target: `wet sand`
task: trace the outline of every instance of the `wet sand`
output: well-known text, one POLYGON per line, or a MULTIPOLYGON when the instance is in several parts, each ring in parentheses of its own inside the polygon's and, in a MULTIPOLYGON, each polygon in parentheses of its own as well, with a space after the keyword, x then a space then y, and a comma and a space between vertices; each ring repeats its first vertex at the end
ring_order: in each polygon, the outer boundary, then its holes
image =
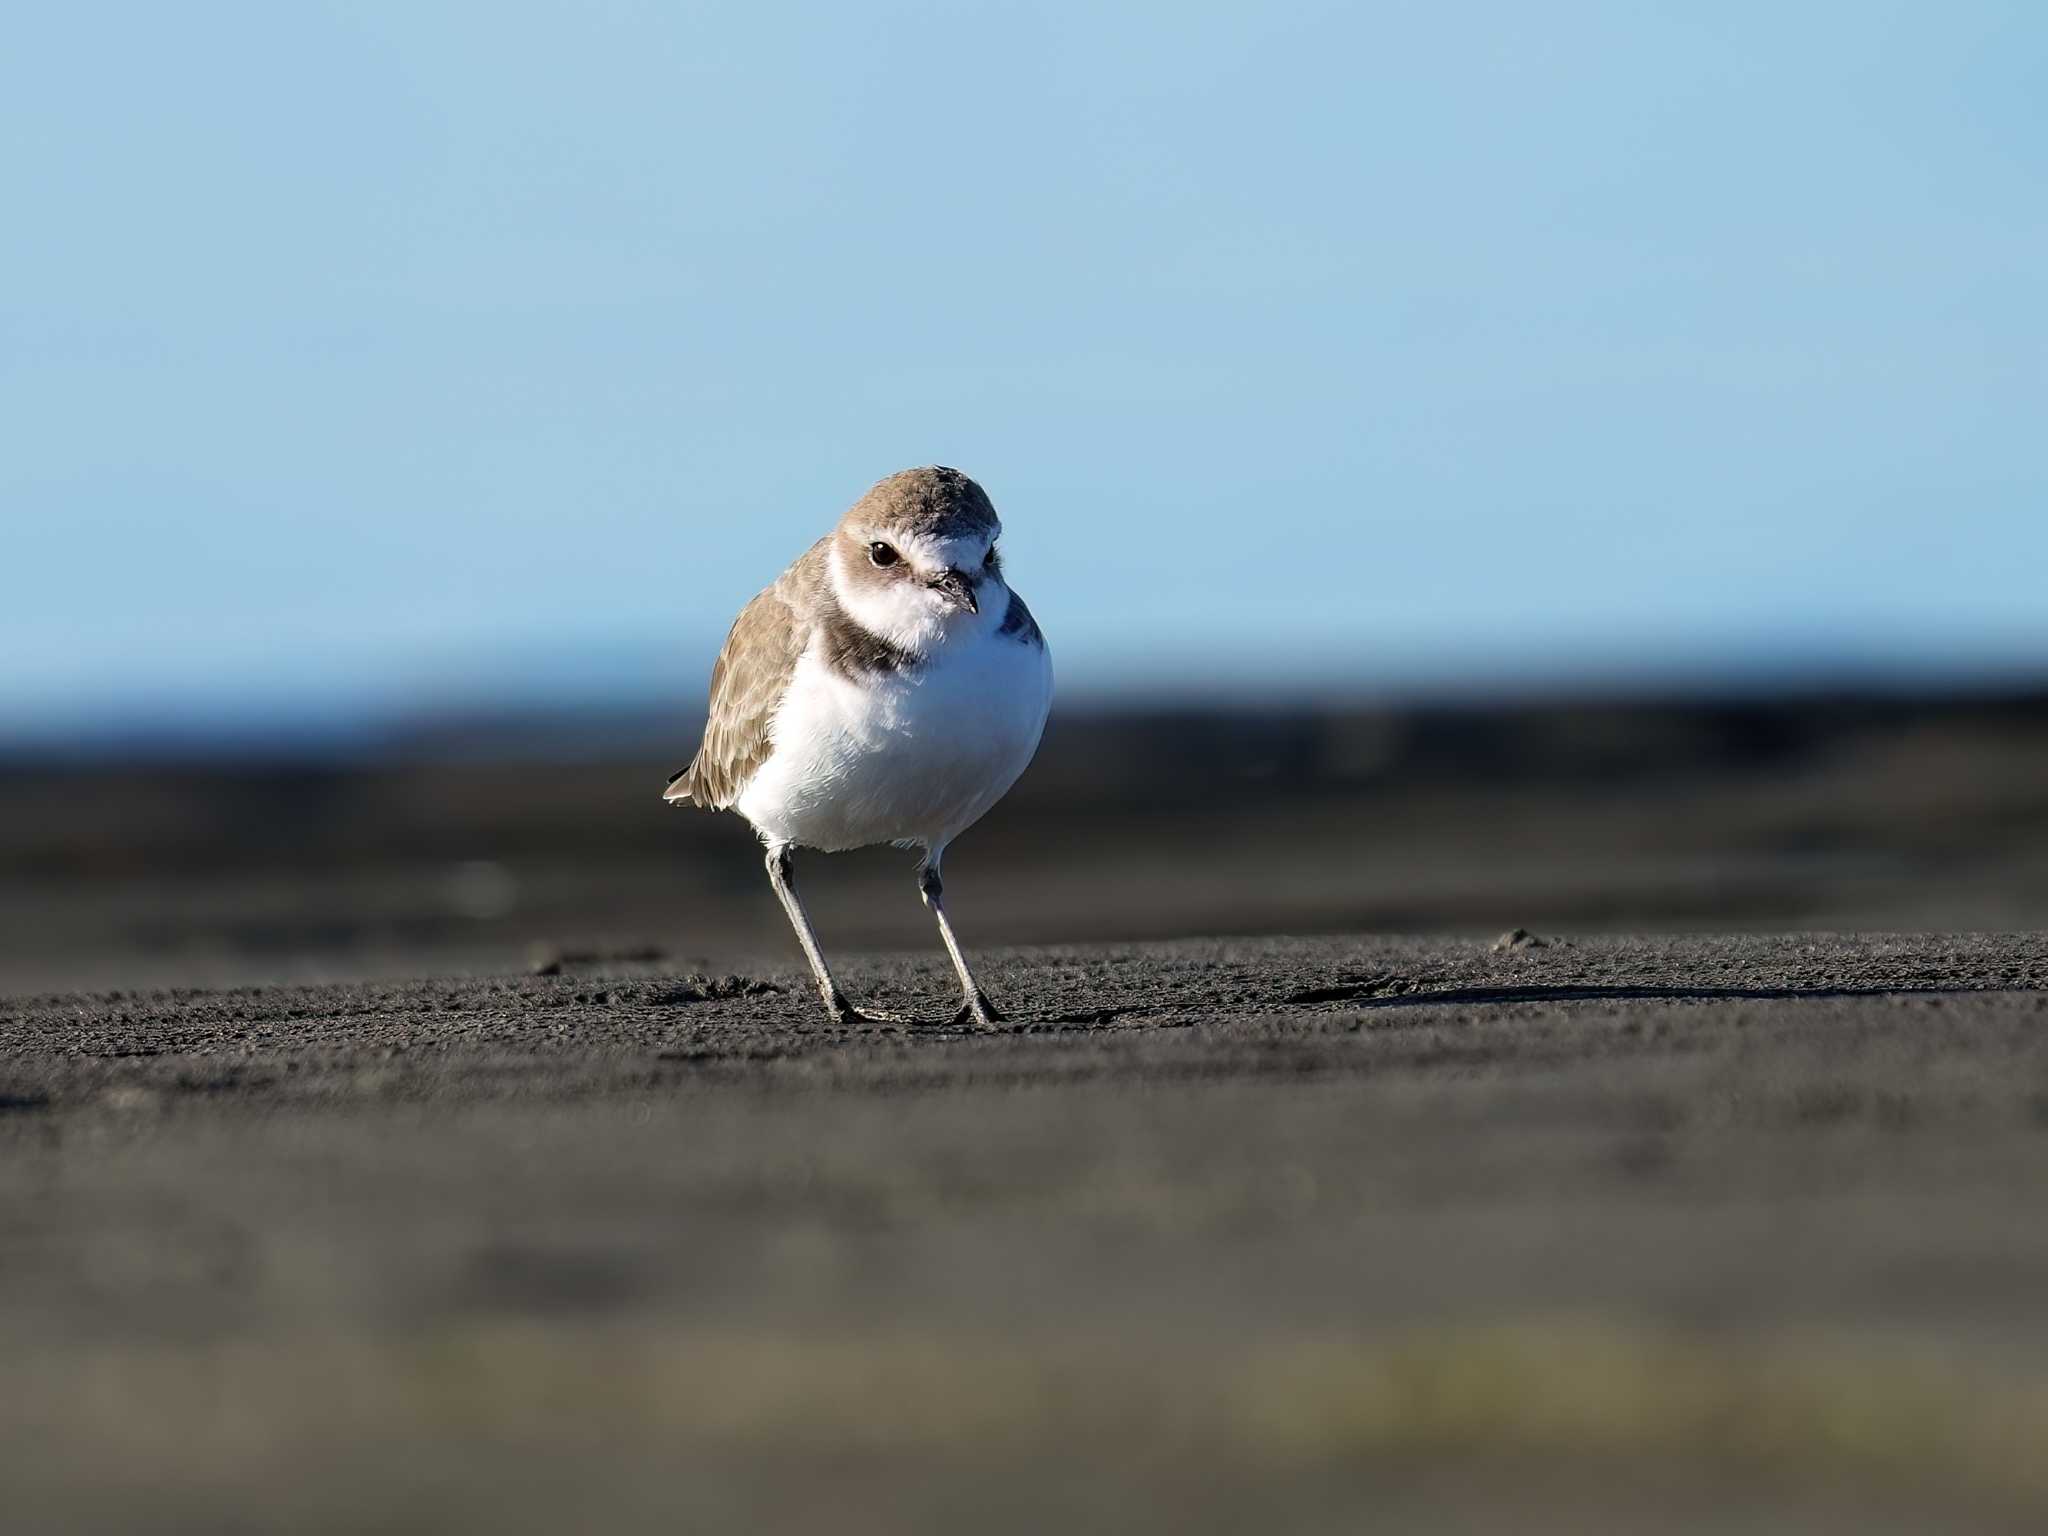
MULTIPOLYGON (((1486 937, 1254 939, 991 951, 985 979, 1015 1020, 1001 1032, 829 1026, 788 960, 733 975, 573 957, 559 973, 223 990, 85 992, 0 999, 0 1483, 30 1520, 90 1529, 1046 1529, 1560 1529, 2032 1529, 2048 1510, 2048 937, 1592 936, 1551 933, 1547 945, 1496 950, 1486 937)), ((881 1006, 945 1017, 952 983, 937 951, 843 957, 848 988, 881 1006)))

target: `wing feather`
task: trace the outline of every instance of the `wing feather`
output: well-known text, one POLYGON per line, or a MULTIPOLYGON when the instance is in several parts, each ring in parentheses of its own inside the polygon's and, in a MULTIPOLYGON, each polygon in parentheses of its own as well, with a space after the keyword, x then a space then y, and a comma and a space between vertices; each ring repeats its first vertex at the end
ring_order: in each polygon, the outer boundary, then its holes
POLYGON ((772 750, 772 723, 811 634, 800 616, 806 607, 804 590, 822 574, 814 569, 822 554, 822 542, 748 603, 736 619, 712 668, 709 711, 702 746, 688 767, 671 777, 663 799, 673 802, 690 801, 708 810, 730 809, 772 750))

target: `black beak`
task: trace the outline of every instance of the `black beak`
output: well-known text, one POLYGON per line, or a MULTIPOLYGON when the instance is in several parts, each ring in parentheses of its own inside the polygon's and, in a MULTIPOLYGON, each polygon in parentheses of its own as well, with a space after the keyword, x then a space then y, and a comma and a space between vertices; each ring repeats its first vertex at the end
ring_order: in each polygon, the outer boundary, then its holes
POLYGON ((972 614, 979 614, 979 605, 975 590, 976 578, 968 573, 955 569, 950 569, 931 581, 930 585, 948 596, 954 604, 972 614))

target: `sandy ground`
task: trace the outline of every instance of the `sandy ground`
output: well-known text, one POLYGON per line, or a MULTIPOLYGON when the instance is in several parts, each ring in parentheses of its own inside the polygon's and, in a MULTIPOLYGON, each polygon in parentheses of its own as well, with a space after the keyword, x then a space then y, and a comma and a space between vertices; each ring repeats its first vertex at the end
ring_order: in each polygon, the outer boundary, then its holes
MULTIPOLYGON (((700 977, 660 961, 429 981, 31 996, 0 1001, 0 1477, 16 1520, 81 1529, 1291 1529, 1823 1530, 2038 1529, 2048 1509, 2048 937, 1557 937, 1501 952, 1482 939, 1284 938, 996 951, 986 979, 1016 1020, 1002 1033, 828 1027, 792 967, 700 977)), ((846 957, 848 985, 881 1005, 944 1016, 952 996, 938 955, 846 957)))

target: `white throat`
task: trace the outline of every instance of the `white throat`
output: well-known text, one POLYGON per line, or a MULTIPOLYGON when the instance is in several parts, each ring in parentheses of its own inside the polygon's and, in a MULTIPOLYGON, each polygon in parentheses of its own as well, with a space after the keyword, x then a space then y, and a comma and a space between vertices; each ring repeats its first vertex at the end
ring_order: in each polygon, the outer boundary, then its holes
MULTIPOLYGON (((851 578, 842 565, 848 555, 836 540, 830 548, 827 564, 833 594, 843 609, 863 628, 895 646, 919 656, 928 656, 947 646, 995 632, 1004 620, 1009 601, 1009 592, 999 575, 992 574, 982 580, 977 591, 980 612, 965 611, 915 577, 878 584, 851 578)), ((917 567, 943 571, 955 552, 943 545, 907 551, 917 567)))

